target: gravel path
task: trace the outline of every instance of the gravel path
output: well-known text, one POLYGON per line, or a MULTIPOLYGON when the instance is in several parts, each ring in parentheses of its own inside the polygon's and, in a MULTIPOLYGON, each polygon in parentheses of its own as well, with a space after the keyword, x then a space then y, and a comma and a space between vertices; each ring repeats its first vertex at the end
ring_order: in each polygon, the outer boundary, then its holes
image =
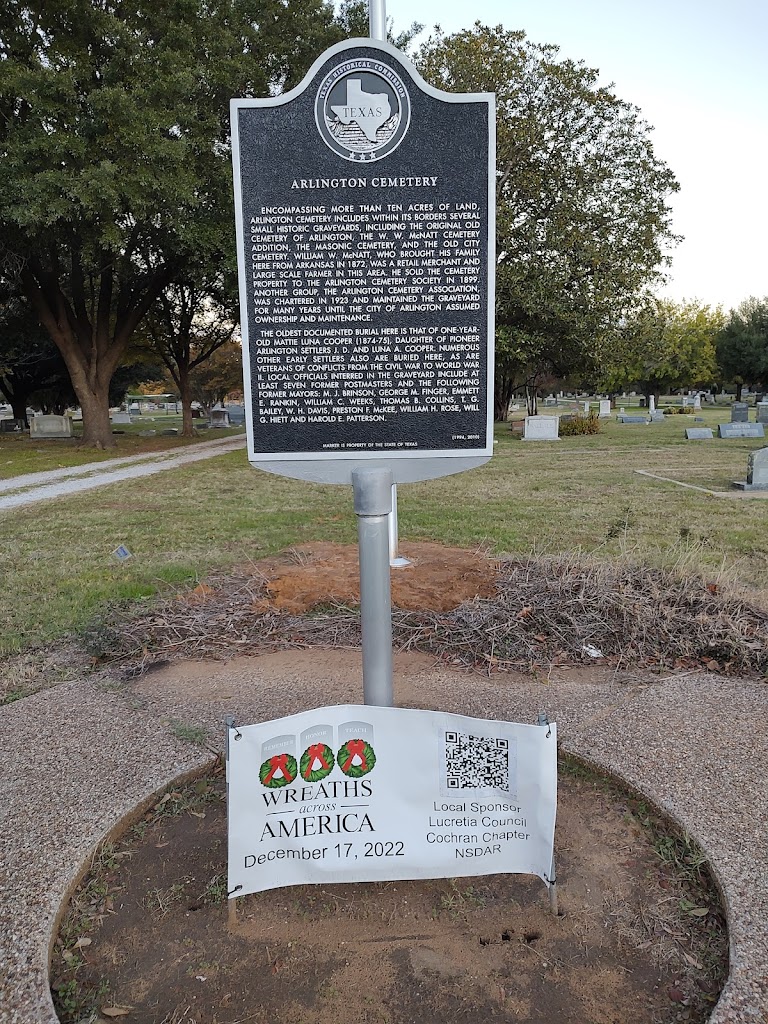
POLYGON ((19 476, 0 481, 0 492, 11 492, 0 495, 0 510, 14 508, 91 489, 129 479, 136 479, 216 456, 245 446, 245 435, 235 435, 191 445, 181 449, 175 449, 129 456, 67 468, 19 476))
MULTIPOLYGON (((5 1024, 55 1024, 48 988, 47 962, 58 911, 98 843, 135 807, 181 774, 206 765, 210 752, 175 739, 170 721, 207 727, 214 742, 221 741, 223 715, 231 713, 244 724, 327 704, 361 700, 359 653, 340 651, 305 651, 220 663, 177 664, 114 689, 93 678, 70 682, 10 704, 0 710, 0 835, 0 1023, 5 1024)), ((731 960, 729 981, 711 1018, 712 1024, 749 1024, 768 1021, 768 742, 765 725, 766 683, 693 674, 638 686, 570 681, 516 684, 436 668, 425 656, 395 656, 396 702, 402 706, 426 707, 482 717, 531 722, 544 709, 557 724, 562 747, 622 777, 674 817, 704 847, 724 895, 730 928, 731 960)))

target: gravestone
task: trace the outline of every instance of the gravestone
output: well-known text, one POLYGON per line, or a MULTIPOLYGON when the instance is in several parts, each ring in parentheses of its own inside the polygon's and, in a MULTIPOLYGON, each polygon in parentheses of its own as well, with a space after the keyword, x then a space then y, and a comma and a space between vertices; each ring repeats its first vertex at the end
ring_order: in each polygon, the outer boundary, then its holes
POLYGON ((731 407, 731 423, 745 423, 749 421, 749 405, 745 402, 734 402, 731 407))
POLYGON ((538 416, 526 416, 525 421, 523 440, 532 440, 536 441, 547 440, 559 440, 559 417, 555 416, 538 416))
POLYGON ((748 456, 747 481, 735 481, 733 486, 745 490, 768 490, 768 447, 752 451, 748 456))
POLYGON ((114 425, 120 425, 131 424, 132 421, 130 413, 122 411, 112 414, 111 419, 111 423, 114 425))
POLYGON ((382 41, 356 39, 334 45, 317 59, 300 85, 285 96, 232 100, 232 138, 249 460, 254 466, 287 476, 349 484, 356 468, 390 470, 395 483, 434 478, 488 462, 493 451, 494 213, 496 168, 493 138, 495 115, 492 94, 447 94, 427 84, 402 52, 382 41))
POLYGON ((736 422, 718 424, 719 438, 747 438, 764 437, 764 425, 760 423, 736 422))
POLYGON ((209 418, 211 428, 225 428, 229 427, 230 423, 229 413, 223 409, 214 409, 211 410, 209 418))
POLYGON ((71 416, 52 415, 35 415, 30 421, 30 437, 41 437, 56 439, 73 437, 73 428, 71 416))
POLYGON ((583 405, 583 411, 584 415, 589 415, 590 411, 590 402, 584 400, 583 405))
POLYGON ((230 424, 234 426, 241 425, 245 422, 245 410, 244 406, 238 405, 229 405, 225 407, 229 415, 230 424))
POLYGON ((699 394, 695 394, 693 401, 693 406, 694 410, 699 411, 701 410, 701 397, 699 394))
POLYGON ((665 417, 663 412, 659 410, 650 413, 649 421, 653 423, 661 423, 665 422, 665 417))
POLYGON ((609 399, 599 399, 599 418, 603 418, 610 417, 611 413, 611 403, 609 399))
POLYGON ((686 428, 685 433, 686 439, 690 440, 713 439, 713 432, 711 428, 704 428, 697 427, 693 428, 686 428))
POLYGON ((547 407, 558 406, 558 399, 553 396, 549 396, 545 398, 544 405, 547 407))
POLYGON ((759 402, 756 407, 757 413, 757 423, 768 423, 768 402, 759 402))
POLYGON ((621 414, 616 417, 618 422, 626 424, 647 424, 649 421, 645 416, 621 414))
POLYGON ((16 433, 21 432, 26 429, 24 419, 7 418, 0 420, 0 433, 16 433))

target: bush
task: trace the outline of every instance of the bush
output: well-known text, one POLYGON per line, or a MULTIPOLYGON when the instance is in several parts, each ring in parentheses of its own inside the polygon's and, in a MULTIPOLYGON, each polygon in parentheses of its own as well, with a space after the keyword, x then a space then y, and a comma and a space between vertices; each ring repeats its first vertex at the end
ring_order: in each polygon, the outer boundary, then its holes
POLYGON ((692 407, 687 407, 667 406, 661 410, 665 416, 670 415, 691 415, 694 411, 692 407))
POLYGON ((567 436, 590 435, 600 433, 600 421, 596 412, 591 412, 586 415, 576 413, 572 418, 561 418, 559 432, 560 436, 567 436))

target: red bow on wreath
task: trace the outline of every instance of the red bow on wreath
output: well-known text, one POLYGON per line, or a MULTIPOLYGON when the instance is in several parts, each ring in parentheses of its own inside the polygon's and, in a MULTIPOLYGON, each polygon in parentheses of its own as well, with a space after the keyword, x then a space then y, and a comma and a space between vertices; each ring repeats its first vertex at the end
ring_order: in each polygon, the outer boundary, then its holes
POLYGON ((348 757, 341 770, 345 772, 351 767, 354 756, 359 756, 362 762, 360 766, 363 772, 368 772, 368 767, 364 751, 366 745, 364 740, 356 739, 358 740, 351 740, 347 742, 348 757))
POLYGON ((311 772, 317 770, 314 765, 315 761, 319 761, 322 769, 328 770, 330 767, 325 758, 325 744, 319 743, 310 746, 307 751, 308 760, 307 769, 307 775, 311 772))
POLYGON ((290 782, 292 778, 287 766, 288 754, 280 754, 269 758, 270 769, 263 781, 263 785, 268 785, 272 780, 279 769, 282 775, 290 782))

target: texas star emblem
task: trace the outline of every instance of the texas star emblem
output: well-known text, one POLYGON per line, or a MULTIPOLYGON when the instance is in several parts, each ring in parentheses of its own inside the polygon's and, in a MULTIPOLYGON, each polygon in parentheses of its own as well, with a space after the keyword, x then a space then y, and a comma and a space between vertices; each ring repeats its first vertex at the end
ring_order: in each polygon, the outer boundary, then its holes
POLYGON ((315 106, 316 121, 321 136, 329 148, 344 159, 359 162, 369 162, 381 159, 394 151, 404 138, 410 122, 410 100, 403 82, 393 69, 379 60, 363 58, 344 62, 325 76, 318 90, 315 106))

